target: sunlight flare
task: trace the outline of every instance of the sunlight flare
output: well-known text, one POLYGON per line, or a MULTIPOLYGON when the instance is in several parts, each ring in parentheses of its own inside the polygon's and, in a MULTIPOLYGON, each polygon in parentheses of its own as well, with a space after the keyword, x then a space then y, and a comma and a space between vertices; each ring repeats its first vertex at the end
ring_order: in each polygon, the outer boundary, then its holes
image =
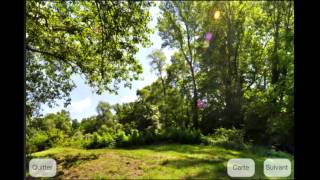
POLYGON ((214 15, 214 19, 217 19, 215 20, 219 19, 220 15, 220 11, 215 11, 214 15))

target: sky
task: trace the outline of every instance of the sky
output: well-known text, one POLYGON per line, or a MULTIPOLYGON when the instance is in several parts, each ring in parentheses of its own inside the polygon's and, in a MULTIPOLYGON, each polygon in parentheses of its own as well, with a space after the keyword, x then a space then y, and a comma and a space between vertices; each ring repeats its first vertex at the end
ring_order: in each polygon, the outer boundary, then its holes
MULTIPOLYGON (((147 48, 142 48, 139 44, 139 52, 135 55, 139 62, 143 68, 143 74, 141 74, 142 80, 132 81, 132 88, 126 88, 121 85, 118 91, 118 95, 111 94, 107 92, 100 95, 95 94, 92 88, 85 84, 83 76, 79 75, 74 75, 72 78, 77 87, 71 92, 71 104, 65 109, 69 111, 72 119, 76 119, 79 121, 83 118, 92 116, 97 114, 96 110, 97 104, 101 101, 106 101, 112 105, 118 103, 122 103, 135 101, 137 99, 136 92, 137 90, 149 85, 157 79, 157 78, 154 72, 151 72, 150 61, 147 57, 153 50, 161 48, 162 41, 159 35, 157 30, 155 29, 154 33, 150 35, 150 39, 153 45, 147 48)), ((42 107, 41 114, 54 113, 66 108, 63 108, 63 101, 57 100, 58 105, 50 109, 45 103, 42 107)), ((157 6, 150 9, 150 12, 153 20, 149 22, 149 27, 155 28, 157 22, 157 18, 159 14, 158 2, 157 6)), ((171 56, 174 52, 174 49, 164 48, 163 51, 167 57, 167 61, 169 61, 171 56)))

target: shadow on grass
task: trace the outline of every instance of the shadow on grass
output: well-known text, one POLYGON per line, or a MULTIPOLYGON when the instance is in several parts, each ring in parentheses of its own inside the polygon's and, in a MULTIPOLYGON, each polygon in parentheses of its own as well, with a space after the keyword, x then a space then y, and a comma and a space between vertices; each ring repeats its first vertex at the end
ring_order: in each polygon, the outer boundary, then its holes
POLYGON ((148 149, 157 152, 166 152, 170 151, 173 152, 182 153, 182 159, 167 160, 164 161, 159 165, 173 168, 179 170, 195 167, 200 167, 200 171, 195 174, 187 175, 182 179, 231 179, 227 174, 227 170, 226 163, 230 158, 243 157, 249 157, 246 153, 239 151, 235 151, 231 149, 225 149, 221 147, 211 148, 199 146, 186 145, 182 145, 176 144, 177 145, 161 146, 156 146, 144 147, 144 149, 148 149), (206 155, 203 157, 192 157, 192 155, 206 155))
POLYGON ((58 161, 62 163, 63 164, 61 164, 64 169, 68 169, 75 165, 80 163, 84 161, 93 160, 98 158, 98 156, 94 154, 86 155, 76 154, 78 155, 68 155, 63 157, 62 161, 58 161))
POLYGON ((53 178, 58 179, 63 179, 64 174, 64 170, 68 169, 75 165, 80 164, 81 164, 81 162, 97 159, 98 157, 97 155, 93 154, 86 155, 80 154, 76 154, 78 155, 68 155, 61 157, 63 158, 58 158, 56 159, 58 164, 61 166, 61 169, 57 171, 57 173, 55 177, 53 178))
MULTIPOLYGON (((180 144, 176 144, 172 145, 164 145, 146 146, 141 148, 151 150, 157 152, 165 152, 170 151, 185 154, 200 154, 205 155, 214 156, 218 155, 219 157, 224 156, 224 157, 231 156, 239 157, 244 156, 242 157, 246 157, 249 155, 245 152, 240 151, 242 150, 237 150, 218 146, 214 148, 205 146, 199 146, 180 144)), ((229 158, 224 158, 227 159, 229 158)))
POLYGON ((182 179, 194 179, 205 178, 207 179, 228 178, 226 168, 223 164, 224 160, 218 159, 208 159, 192 158, 188 157, 187 159, 171 160, 167 160, 165 161, 160 165, 170 167, 179 170, 186 168, 195 167, 201 167, 201 170, 195 174, 191 175, 187 175, 182 179))
POLYGON ((223 163, 223 160, 219 159, 207 159, 193 158, 187 157, 187 159, 177 160, 165 160, 161 165, 169 166, 173 166, 179 168, 183 168, 193 166, 203 165, 207 164, 209 165, 223 163))
MULTIPOLYGON (((97 159, 99 156, 95 154, 79 154, 81 153, 74 155, 65 155, 59 156, 55 154, 49 154, 44 157, 49 157, 55 159, 57 163, 58 166, 56 176, 55 174, 54 179, 63 179, 64 174, 64 170, 66 170, 78 164, 81 164, 81 162, 97 159), (60 169, 59 167, 60 165, 60 169)), ((34 179, 33 177, 27 176, 27 179, 34 179)), ((37 157, 40 158, 45 158, 43 157, 37 157)), ((46 178, 49 179, 51 178, 46 178)), ((45 177, 44 179, 46 179, 45 177)))

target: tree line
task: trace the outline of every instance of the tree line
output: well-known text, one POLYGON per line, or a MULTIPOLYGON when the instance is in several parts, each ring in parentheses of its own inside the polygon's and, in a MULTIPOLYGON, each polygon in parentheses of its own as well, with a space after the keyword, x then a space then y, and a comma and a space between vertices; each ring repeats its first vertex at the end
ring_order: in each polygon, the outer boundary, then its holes
MULTIPOLYGON (((240 2, 223 2, 219 1, 199 2, 164 1, 159 4, 160 13, 156 27, 163 41, 162 48, 168 47, 178 49, 168 60, 160 48, 155 50, 147 57, 154 72, 158 78, 155 82, 137 91, 138 100, 128 103, 111 105, 102 101, 97 108, 98 115, 81 120, 81 122, 68 120, 68 129, 81 132, 83 134, 96 134, 96 141, 112 128, 113 134, 122 131, 122 139, 128 135, 137 136, 137 132, 147 136, 162 133, 169 129, 189 130, 196 139, 201 135, 209 136, 224 129, 235 130, 246 141, 257 145, 272 146, 292 152, 294 145, 293 138, 294 120, 294 14, 292 1, 240 2), (110 113, 112 108, 116 114, 110 113)), ((146 26, 151 17, 147 9, 155 4, 151 2, 126 2, 92 1, 68 2, 60 1, 53 3, 27 1, 27 115, 30 131, 43 126, 40 122, 46 122, 47 117, 36 117, 38 104, 52 102, 58 98, 66 98, 74 86, 69 77, 76 72, 84 74, 89 85, 96 88, 98 93, 105 91, 116 92, 118 83, 125 81, 125 85, 130 86, 130 81, 136 79, 143 69, 134 56, 138 44, 149 45, 148 34, 153 31, 146 26)), ((50 116, 67 117, 68 112, 61 112, 50 116)), ((56 128, 61 129, 57 119, 56 128)))

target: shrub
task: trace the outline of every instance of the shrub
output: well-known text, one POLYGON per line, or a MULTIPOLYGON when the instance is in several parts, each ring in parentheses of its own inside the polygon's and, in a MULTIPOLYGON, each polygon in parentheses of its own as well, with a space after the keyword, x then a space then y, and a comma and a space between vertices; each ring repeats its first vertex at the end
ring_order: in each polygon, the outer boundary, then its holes
POLYGON ((101 135, 100 136, 97 132, 93 133, 92 137, 88 140, 87 141, 84 145, 85 148, 89 149, 96 148, 113 147, 115 146, 115 140, 112 135, 108 133, 105 133, 101 135))
POLYGON ((49 138, 47 134, 41 131, 36 131, 33 135, 27 138, 27 150, 30 154, 31 153, 44 150, 50 147, 49 138))
POLYGON ((75 132, 73 136, 72 136, 70 140, 67 144, 68 146, 75 147, 82 147, 85 141, 84 140, 84 136, 80 131, 76 131, 78 132, 75 132))
POLYGON ((131 145, 135 145, 144 144, 144 141, 142 136, 137 129, 133 129, 133 131, 132 129, 129 137, 129 144, 131 145))
POLYGON ((187 144, 200 144, 203 140, 203 136, 199 130, 192 129, 170 128, 163 129, 159 132, 147 131, 140 131, 136 129, 131 129, 128 134, 122 128, 118 128, 117 130, 104 127, 99 130, 99 131, 92 134, 85 134, 84 136, 80 133, 74 135, 71 139, 70 145, 75 146, 81 146, 88 149, 96 148, 113 147, 126 147, 139 145, 159 143, 159 142, 163 142, 187 144), (77 144, 77 141, 81 141, 82 142, 77 144))
POLYGON ((159 141, 172 142, 174 142, 186 144, 196 144, 201 142, 201 137, 202 135, 200 131, 199 130, 191 129, 170 128, 169 128, 166 128, 159 133, 158 138, 159 141))
POLYGON ((129 141, 129 138, 124 131, 120 130, 118 130, 117 134, 115 136, 115 140, 116 146, 120 147, 127 146, 129 141))
POLYGON ((203 137, 202 138, 202 142, 207 145, 220 145, 231 148, 238 149, 242 149, 246 147, 246 145, 244 141, 244 131, 241 129, 237 129, 233 128, 231 129, 219 128, 217 129, 216 129, 214 134, 203 137))
POLYGON ((50 130, 46 133, 48 134, 49 147, 54 147, 61 146, 66 145, 64 144, 68 141, 66 141, 66 137, 65 133, 61 130, 54 128, 50 130))
POLYGON ((71 143, 67 141, 66 140, 68 136, 62 130, 55 128, 53 128, 47 131, 35 130, 30 131, 26 138, 26 150, 28 154, 30 154, 34 152, 40 151, 51 148, 52 147, 63 146, 68 145, 71 143))
POLYGON ((155 132, 145 131, 147 132, 143 133, 142 138, 143 136, 143 142, 146 144, 152 144, 157 142, 158 141, 157 134, 155 132))

